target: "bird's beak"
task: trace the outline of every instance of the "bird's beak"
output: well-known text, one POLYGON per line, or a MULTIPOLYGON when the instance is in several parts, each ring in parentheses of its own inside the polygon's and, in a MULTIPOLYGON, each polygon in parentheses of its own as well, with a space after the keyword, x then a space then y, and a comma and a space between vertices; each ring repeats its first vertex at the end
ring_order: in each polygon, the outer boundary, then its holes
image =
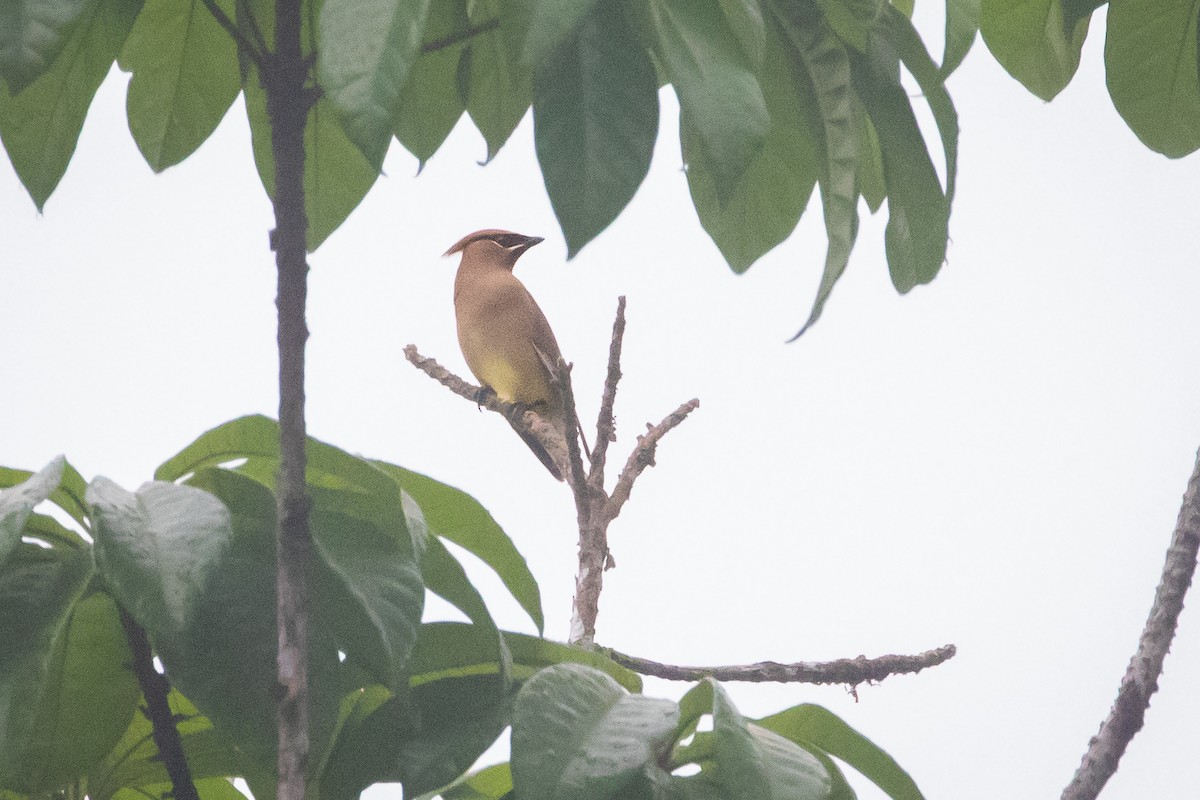
POLYGON ((527 238, 526 242, 521 245, 518 248, 514 248, 515 254, 520 255, 532 247, 544 241, 544 237, 537 237, 531 236, 527 238))

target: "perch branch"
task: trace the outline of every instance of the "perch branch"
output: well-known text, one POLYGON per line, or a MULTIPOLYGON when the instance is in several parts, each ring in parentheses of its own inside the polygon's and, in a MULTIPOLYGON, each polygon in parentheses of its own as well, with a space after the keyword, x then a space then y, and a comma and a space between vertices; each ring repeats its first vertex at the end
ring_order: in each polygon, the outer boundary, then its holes
POLYGON ((172 785, 171 796, 177 800, 200 800, 193 780, 169 703, 170 684, 165 676, 157 672, 154 666, 152 648, 145 632, 124 608, 119 608, 120 617, 132 655, 132 668, 146 703, 143 712, 151 723, 153 740, 172 785))
POLYGON ((862 683, 877 682, 892 675, 916 673, 926 668, 936 666, 952 658, 956 653, 955 645, 950 644, 915 655, 886 655, 868 659, 864 656, 821 662, 799 662, 787 664, 766 661, 743 665, 711 666, 706 667, 669 665, 629 655, 607 648, 600 648, 614 661, 641 674, 671 680, 694 681, 709 677, 724 681, 830 684, 845 684, 852 687, 862 683))
POLYGON ((609 353, 607 374, 601 399, 601 404, 597 420, 597 431, 595 447, 591 456, 591 477, 600 479, 597 488, 603 489, 603 479, 608 445, 615 440, 615 428, 613 412, 618 382, 622 376, 620 363, 625 325, 625 310, 626 300, 624 296, 619 296, 609 353))
POLYGON ((615 519, 630 495, 633 483, 645 468, 655 464, 654 458, 658 441, 668 432, 680 424, 693 411, 699 407, 699 399, 693 399, 684 403, 656 426, 647 425, 648 433, 638 437, 638 444, 630 455, 606 505, 605 514, 610 519, 615 519))
POLYGON ((1114 705, 1099 731, 1090 741, 1079 768, 1061 796, 1063 800, 1093 800, 1116 771, 1120 760, 1131 740, 1142 727, 1151 697, 1158 687, 1157 682, 1174 635, 1184 598, 1195 570, 1200 542, 1200 453, 1185 492, 1177 523, 1151 610, 1134 655, 1121 682, 1114 705))

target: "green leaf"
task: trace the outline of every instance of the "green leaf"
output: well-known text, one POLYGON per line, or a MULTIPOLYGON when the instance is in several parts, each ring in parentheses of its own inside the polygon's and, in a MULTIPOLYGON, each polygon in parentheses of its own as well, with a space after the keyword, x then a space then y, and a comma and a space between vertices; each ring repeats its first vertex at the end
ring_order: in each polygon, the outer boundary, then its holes
POLYGON ((933 280, 943 263, 948 239, 948 223, 954 184, 957 124, 952 104, 944 116, 949 100, 936 67, 926 53, 909 19, 891 8, 882 20, 867 56, 852 55, 854 85, 879 136, 889 200, 889 220, 885 235, 888 263, 894 285, 900 293, 933 280), (923 75, 922 87, 940 107, 943 115, 939 122, 947 149, 947 193, 943 191, 907 95, 899 80, 897 50, 905 51, 905 63, 923 75))
POLYGON ((859 148, 859 156, 857 166, 858 189, 872 213, 877 213, 887 195, 887 187, 884 175, 883 157, 877 132, 859 98, 855 96, 852 102, 854 108, 855 130, 859 148))
POLYGON ((676 727, 679 708, 671 701, 629 694, 608 675, 580 665, 562 664, 542 670, 525 683, 518 694, 513 714, 512 751, 512 777, 516 794, 526 797, 602 800, 621 795, 622 789, 641 775, 646 764, 654 763, 676 727))
POLYGON ((134 713, 137 685, 127 665, 130 656, 114 602, 106 594, 84 594, 91 575, 91 553, 87 550, 48 551, 34 545, 24 545, 0 569, 0 632, 0 737, 0 786, 29 793, 49 791, 84 775, 112 748, 134 713))
POLYGON ((762 64, 766 42, 766 26, 762 9, 757 0, 719 0, 724 15, 750 64, 757 70, 762 64))
POLYGON ((831 800, 836 796, 844 796, 849 787, 843 779, 835 781, 824 761, 804 748, 769 730, 751 724, 746 727, 751 735, 773 798, 811 798, 815 800, 831 800))
MULTIPOLYGON (((156 787, 169 783, 169 778, 153 737, 151 723, 145 714, 135 713, 121 738, 100 764, 93 768, 87 779, 88 797, 92 800, 108 800, 134 789, 148 794, 157 795, 156 787)), ((196 708, 177 690, 172 689, 168 697, 168 704, 176 720, 176 725, 191 775, 195 780, 240 774, 238 760, 228 742, 196 708)))
POLYGON ((1113 0, 1108 8, 1105 59, 1109 92, 1117 111, 1146 146, 1171 158, 1180 158, 1200 148, 1200 82, 1197 63, 1197 22, 1200 6, 1195 0, 1140 0, 1134 3, 1123 0, 1113 0))
POLYGON ((190 624, 207 581, 220 564, 233 534, 228 510, 212 495, 199 489, 162 482, 146 483, 134 494, 103 478, 97 478, 86 494, 96 520, 95 531, 96 563, 101 575, 133 618, 151 634, 178 635, 190 624))
POLYGON ((478 25, 499 19, 499 27, 472 37, 460 64, 459 87, 465 86, 467 112, 487 143, 487 162, 494 157, 523 118, 531 103, 531 87, 530 70, 520 61, 521 43, 528 26, 528 16, 525 4, 492 0, 478 0, 468 6, 471 24, 478 25))
POLYGON ((321 86, 342 121, 343 128, 371 165, 380 170, 391 137, 392 118, 410 69, 420 50, 423 29, 430 0, 399 2, 392 0, 341 0, 322 4, 318 25, 317 76, 321 86))
MULTIPOLYGON (((230 511, 234 534, 221 562, 205 585, 190 625, 178 636, 160 636, 153 641, 173 684, 182 691, 244 757, 244 770, 273 775, 275 762, 277 697, 277 633, 275 617, 275 499, 271 492, 254 480, 226 470, 212 469, 195 473, 189 483, 214 494, 230 511)), ((310 599, 309 646, 310 737, 314 763, 327 745, 336 722, 340 695, 337 651, 330 611, 323 596, 315 591, 310 599)))
POLYGON ((941 78, 946 79, 957 69, 975 42, 980 26, 981 0, 946 0, 946 14, 944 52, 940 70, 941 78))
MULTIPOLYGON (((458 66, 466 45, 461 42, 421 54, 412 65, 408 80, 395 104, 392 124, 395 135, 402 145, 419 160, 422 168, 443 143, 465 111, 465 99, 458 89, 457 78, 458 66)), ((435 42, 466 30, 469 24, 464 0, 431 0, 425 26, 425 43, 435 42)))
MULTIPOLYGON (((556 52, 571 40, 578 37, 582 28, 592 11, 598 7, 597 0, 532 0, 529 27, 525 37, 522 52, 522 63, 535 72, 546 67, 549 62, 557 60, 556 52)), ((612 4, 599 4, 600 8, 610 16, 618 11, 612 4)))
POLYGON ((807 75, 815 93, 818 116, 823 133, 823 165, 819 177, 828 245, 823 274, 809 318, 801 329, 792 337, 793 342, 817 321, 835 285, 847 266, 858 228, 856 175, 857 171, 857 142, 855 137, 849 56, 837 37, 826 26, 817 24, 814 8, 806 3, 786 3, 781 0, 771 0, 771 8, 793 50, 792 56, 807 75))
POLYGON ((15 486, 0 490, 0 566, 20 542, 23 530, 35 507, 47 499, 61 482, 66 458, 58 456, 37 473, 15 486))
POLYGON ((818 115, 807 78, 800 81, 775 23, 767 29, 762 65, 758 77, 771 118, 766 140, 737 184, 733 194, 723 206, 718 198, 713 173, 697 134, 681 119, 680 135, 690 191, 702 225, 732 267, 739 274, 790 235, 803 212, 817 180, 820 142, 809 121, 818 115))
MULTIPOLYGON (((69 462, 64 462, 60 484, 49 494, 49 499, 69 515, 85 529, 90 527, 87 505, 84 499, 87 486, 83 478, 69 462)), ((0 488, 9 488, 29 479, 35 473, 25 470, 21 470, 0 466, 0 488)))
POLYGON ((512 791, 511 769, 507 762, 488 767, 463 777, 439 793, 427 793, 420 796, 415 800, 432 800, 438 794, 445 800, 500 800, 512 791))
POLYGON ((723 205, 732 198, 739 180, 766 139, 769 120, 766 104, 754 73, 754 66, 744 53, 717 0, 649 0, 648 9, 650 22, 655 38, 655 51, 676 91, 685 123, 693 131, 710 167, 718 202, 723 205))
POLYGON ((140 7, 140 0, 84 0, 83 8, 52 66, 14 96, 0 85, 0 138, 21 181, 40 211, 62 177, 73 153, 91 100, 121 49, 140 7))
POLYGON ((619 5, 604 3, 582 23, 576 36, 562 44, 534 75, 533 104, 536 151, 550 200, 566 238, 569 259, 607 227, 627 205, 647 174, 658 130, 657 81, 653 64, 630 28, 619 5))
MULTIPOLYGON (((183 161, 211 135, 241 90, 235 41, 200 2, 180 2, 176 0, 147 0, 130 33, 119 61, 122 69, 133 72, 128 91, 127 108, 130 130, 145 160, 156 173, 183 161)), ((233 0, 216 0, 229 17, 233 17, 233 0)))
POLYGON ((923 796, 909 775, 885 752, 826 709, 817 705, 803 704, 758 720, 757 725, 775 732, 795 743, 816 748, 838 758, 856 769, 894 800, 923 800, 923 796))
POLYGON ((393 698, 360 719, 347 722, 338 738, 338 743, 321 778, 321 800, 356 800, 363 788, 381 781, 402 782, 406 797, 438 789, 456 780, 494 743, 509 723, 512 695, 496 676, 470 676, 422 684, 402 698, 393 698))
MULTIPOLYGON (((307 251, 312 253, 339 227, 363 199, 379 175, 378 171, 347 136, 329 100, 323 97, 310 109, 304 133, 305 160, 304 169, 305 209, 309 224, 307 235, 307 251)), ((268 196, 275 198, 275 173, 265 95, 256 74, 251 74, 245 85, 246 109, 251 129, 253 152, 261 181, 268 196)))
POLYGON ((475 625, 495 629, 495 623, 479 592, 470 582, 462 566, 436 536, 430 536, 421 563, 422 578, 427 589, 450 603, 463 612, 475 625))
POLYGON ((0 76, 7 82, 9 91, 17 95, 35 79, 48 70, 64 47, 74 25, 84 10, 85 0, 11 0, 0 7, 0 76))
POLYGON ((759 751, 755 738, 748 729, 744 720, 720 685, 710 679, 713 692, 712 704, 713 726, 713 753, 715 760, 715 776, 728 792, 746 800, 771 800, 773 795, 763 756, 759 751))
MULTIPOLYGON (((1053 99, 1070 81, 1078 67, 1082 46, 1087 34, 1089 17, 1085 15, 1068 27, 1064 15, 1063 0, 983 0, 980 21, 980 30, 985 42, 997 60, 1011 75, 1037 96, 1047 101, 1053 99)), ((1146 8, 1143 3, 1138 3, 1138 9, 1146 8)))
POLYGON ((544 621, 539 588, 525 560, 508 536, 484 507, 471 496, 460 490, 413 471, 381 461, 372 461, 374 465, 389 475, 420 506, 425 519, 433 533, 452 542, 473 554, 494 570, 537 627, 539 634, 543 631, 544 621))
POLYGON ((858 51, 867 52, 869 38, 876 21, 888 4, 887 0, 816 0, 828 25, 838 37, 858 51))

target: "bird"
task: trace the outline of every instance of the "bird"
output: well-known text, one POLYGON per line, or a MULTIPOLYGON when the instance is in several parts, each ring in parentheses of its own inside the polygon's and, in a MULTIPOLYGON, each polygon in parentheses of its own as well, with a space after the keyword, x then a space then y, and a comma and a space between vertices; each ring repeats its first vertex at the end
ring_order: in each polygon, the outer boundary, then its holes
MULTIPOLYGON (((454 285, 454 303, 459 344, 470 371, 483 386, 493 391, 500 400, 532 409, 563 435, 564 446, 559 456, 565 461, 565 438, 570 427, 545 361, 555 364, 561 357, 560 348, 545 315, 525 286, 513 273, 514 265, 523 253, 544 239, 498 229, 483 229, 467 235, 450 247, 443 256, 462 253, 454 285)), ((556 480, 562 481, 565 464, 559 464, 539 439, 510 419, 512 426, 556 480)))

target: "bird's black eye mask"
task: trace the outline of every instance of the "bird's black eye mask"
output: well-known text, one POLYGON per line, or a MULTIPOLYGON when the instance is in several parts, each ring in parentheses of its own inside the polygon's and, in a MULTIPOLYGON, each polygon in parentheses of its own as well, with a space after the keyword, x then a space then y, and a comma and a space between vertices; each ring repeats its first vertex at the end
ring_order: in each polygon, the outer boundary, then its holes
POLYGON ((497 241, 504 249, 512 249, 527 244, 528 238, 523 236, 514 234, 498 237, 497 241))

